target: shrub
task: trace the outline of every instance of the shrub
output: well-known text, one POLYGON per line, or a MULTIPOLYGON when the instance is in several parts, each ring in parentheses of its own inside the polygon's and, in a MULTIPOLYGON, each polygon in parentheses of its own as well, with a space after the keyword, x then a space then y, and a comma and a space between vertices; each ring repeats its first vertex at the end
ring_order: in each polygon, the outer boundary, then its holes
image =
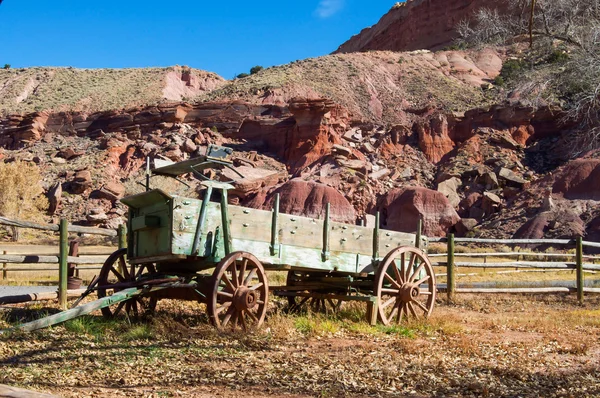
POLYGON ((494 84, 497 86, 504 86, 505 82, 503 77, 500 75, 498 75, 494 80, 494 84))
POLYGON ((3 68, 3 69, 7 69, 6 70, 11 68, 11 65, 9 64, 5 64, 3 68))
POLYGON ((247 73, 241 73, 237 75, 236 78, 240 78, 238 79, 244 78, 249 76, 249 74, 247 73))
POLYGON ((523 73, 527 65, 526 61, 519 59, 509 59, 503 64, 500 75, 504 81, 510 80, 519 77, 523 73))
MULTIPOLYGON (((38 166, 26 162, 17 161, 9 163, 4 163, 0 164, 0 185, 2 188, 0 191, 0 215, 11 218, 36 221, 43 219, 43 215, 48 206, 48 202, 40 185, 40 181, 42 180, 38 166)), ((13 227, 13 240, 18 241, 18 230, 13 227)))
POLYGON ((255 74, 259 72, 264 69, 262 66, 257 66, 259 65, 252 67, 250 70, 250 74, 255 74))

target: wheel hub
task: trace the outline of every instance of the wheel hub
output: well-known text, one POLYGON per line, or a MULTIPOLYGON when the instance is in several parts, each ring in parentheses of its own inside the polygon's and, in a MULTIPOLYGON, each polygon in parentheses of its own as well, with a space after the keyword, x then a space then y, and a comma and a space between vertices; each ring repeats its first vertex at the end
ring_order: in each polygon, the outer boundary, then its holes
POLYGON ((246 310, 251 309, 257 306, 258 295, 256 291, 248 289, 247 287, 242 286, 236 290, 233 300, 234 305, 237 310, 246 310))
POLYGON ((420 290, 418 286, 418 285, 411 283, 405 283, 402 287, 399 292, 399 295, 400 299, 404 302, 408 302, 412 301, 417 298, 420 294, 420 290))

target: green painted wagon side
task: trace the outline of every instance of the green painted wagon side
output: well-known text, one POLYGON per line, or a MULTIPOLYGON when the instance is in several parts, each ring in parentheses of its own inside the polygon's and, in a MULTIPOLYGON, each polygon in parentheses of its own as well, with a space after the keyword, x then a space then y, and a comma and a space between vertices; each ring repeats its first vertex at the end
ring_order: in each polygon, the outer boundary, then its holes
MULTIPOLYGON (((373 259, 380 260, 379 252, 386 254, 392 249, 401 246, 415 246, 416 235, 412 234, 334 222, 329 222, 325 230, 325 220, 286 214, 276 214, 276 209, 269 211, 228 205, 226 210, 233 251, 244 251, 253 253, 267 269, 292 269, 318 271, 332 271, 356 275, 375 272, 373 259), (378 236, 376 248, 374 244, 374 233, 378 236), (329 234, 327 248, 324 235, 329 234)), ((131 262, 140 263, 146 261, 161 262, 161 270, 168 271, 170 267, 179 270, 184 262, 191 272, 211 268, 225 256, 222 216, 222 203, 207 202, 206 220, 199 242, 197 255, 192 254, 195 236, 203 200, 168 195, 158 189, 123 199, 130 208, 129 227, 131 237, 128 254, 131 262)), ((425 248, 428 242, 423 236, 418 246, 425 248)))

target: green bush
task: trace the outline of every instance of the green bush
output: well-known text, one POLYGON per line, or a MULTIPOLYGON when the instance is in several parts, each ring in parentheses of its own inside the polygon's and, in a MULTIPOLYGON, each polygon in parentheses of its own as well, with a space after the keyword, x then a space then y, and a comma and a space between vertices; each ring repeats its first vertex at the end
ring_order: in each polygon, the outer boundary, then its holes
POLYGON ((494 79, 494 84, 497 86, 504 86, 505 84, 504 78, 500 75, 494 79))
POLYGON ((3 68, 4 69, 10 69, 11 67, 11 65, 9 64, 5 64, 3 68))
POLYGON ((564 51, 557 49, 552 52, 548 58, 548 62, 551 63, 564 63, 569 60, 569 55, 564 51))
POLYGON ((240 79, 243 78, 247 77, 250 75, 247 73, 241 73, 237 75, 236 78, 240 79))
POLYGON ((505 82, 509 80, 514 79, 523 74, 523 73, 527 67, 527 61, 520 59, 509 59, 503 64, 500 75, 505 82))
POLYGON ((257 65, 257 66, 252 67, 250 70, 250 74, 255 74, 259 72, 264 69, 262 66, 257 65))

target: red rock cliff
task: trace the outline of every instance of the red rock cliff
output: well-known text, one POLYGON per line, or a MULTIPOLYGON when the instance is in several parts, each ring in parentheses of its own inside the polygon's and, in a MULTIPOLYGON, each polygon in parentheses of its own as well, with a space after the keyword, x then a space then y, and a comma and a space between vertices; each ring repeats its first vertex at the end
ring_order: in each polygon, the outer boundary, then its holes
POLYGON ((504 1, 492 0, 410 0, 404 3, 399 3, 395 6, 375 25, 362 31, 340 46, 335 53, 364 52, 374 50, 409 51, 424 49, 440 49, 452 43, 456 36, 455 27, 461 20, 471 18, 476 11, 482 7, 495 8, 502 7, 504 1))

